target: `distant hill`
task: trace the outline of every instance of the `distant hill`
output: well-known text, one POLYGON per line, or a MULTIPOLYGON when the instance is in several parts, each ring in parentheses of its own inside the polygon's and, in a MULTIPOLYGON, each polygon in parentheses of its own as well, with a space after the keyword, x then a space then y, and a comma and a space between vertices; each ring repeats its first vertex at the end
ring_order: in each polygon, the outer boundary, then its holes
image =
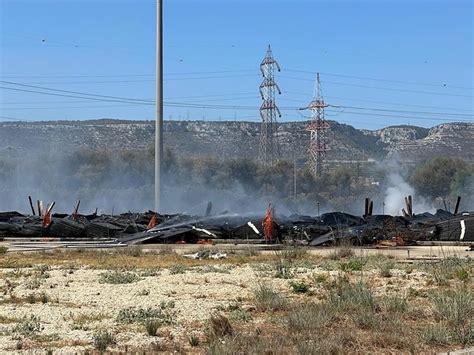
MULTIPOLYGON (((406 161, 418 161, 439 155, 461 157, 474 162, 474 123, 444 123, 430 129, 413 126, 392 126, 377 130, 361 130, 348 125, 331 121, 328 136, 330 143, 329 159, 346 161, 357 160, 378 159, 395 155, 406 161)), ((94 149, 119 150, 125 149, 144 150, 153 147, 154 121, 130 121, 107 119, 84 121, 7 122, 0 122, 0 149, 9 146, 24 154, 70 152, 82 147, 88 147, 94 149)), ((254 158, 258 155, 260 124, 255 122, 213 121, 164 121, 164 144, 176 154, 190 156, 213 156, 225 158, 239 157, 254 158)), ((305 129, 307 122, 285 122, 278 125, 278 140, 281 147, 282 155, 292 159, 294 152, 297 159, 305 159, 310 134, 305 129)))

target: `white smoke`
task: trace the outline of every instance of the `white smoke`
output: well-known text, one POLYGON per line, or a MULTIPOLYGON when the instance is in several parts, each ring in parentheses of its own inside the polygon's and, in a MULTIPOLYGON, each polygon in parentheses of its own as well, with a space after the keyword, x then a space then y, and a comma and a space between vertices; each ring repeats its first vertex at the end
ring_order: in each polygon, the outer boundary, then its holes
POLYGON ((406 210, 405 203, 405 197, 412 195, 413 199, 413 213, 417 214, 418 213, 428 212, 432 213, 436 212, 436 208, 419 195, 415 195, 415 190, 406 180, 401 173, 402 167, 396 162, 393 161, 387 164, 388 168, 386 186, 384 199, 385 209, 384 213, 392 215, 402 215, 402 207, 406 210))
POLYGON ((384 201, 385 205, 385 214, 396 215, 400 215, 402 210, 405 206, 404 202, 404 198, 409 195, 414 195, 414 188, 408 184, 402 176, 398 173, 390 173, 388 177, 388 187, 386 188, 384 201))

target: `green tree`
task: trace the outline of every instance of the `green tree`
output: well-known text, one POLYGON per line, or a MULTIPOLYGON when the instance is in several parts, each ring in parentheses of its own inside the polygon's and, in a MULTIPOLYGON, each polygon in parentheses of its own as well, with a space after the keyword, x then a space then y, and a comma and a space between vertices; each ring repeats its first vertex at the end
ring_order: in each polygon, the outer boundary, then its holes
POLYGON ((472 166, 468 163, 458 158, 453 158, 440 157, 432 159, 416 169, 411 178, 411 182, 417 191, 424 196, 435 198, 440 197, 444 198, 456 192, 460 193, 468 184, 469 179, 472 179, 472 166))

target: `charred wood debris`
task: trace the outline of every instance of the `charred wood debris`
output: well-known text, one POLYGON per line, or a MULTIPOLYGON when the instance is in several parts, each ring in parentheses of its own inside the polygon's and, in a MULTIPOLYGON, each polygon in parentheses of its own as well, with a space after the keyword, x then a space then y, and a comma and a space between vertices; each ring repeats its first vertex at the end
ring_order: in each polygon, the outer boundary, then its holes
POLYGON ((98 215, 96 210, 92 215, 79 214, 80 200, 71 214, 53 213, 54 202, 44 207, 42 201, 37 201, 35 206, 31 197, 28 198, 31 210, 31 215, 25 215, 18 212, 0 212, 0 239, 48 240, 71 241, 108 241, 118 245, 173 243, 180 244, 246 243, 285 243, 318 246, 328 245, 344 240, 356 245, 381 245, 392 246, 413 245, 421 241, 474 242, 474 212, 459 212, 461 197, 458 197, 454 212, 438 209, 434 214, 427 212, 414 214, 412 196, 406 196, 405 207, 402 211, 403 216, 373 215, 373 201, 366 197, 364 213, 361 217, 342 212, 330 212, 317 216, 294 214, 287 216, 276 214, 270 204, 265 214, 242 215, 225 212, 212 215, 212 202, 208 204, 203 216, 179 214, 160 214, 150 211, 143 213, 124 213, 117 215, 98 215))

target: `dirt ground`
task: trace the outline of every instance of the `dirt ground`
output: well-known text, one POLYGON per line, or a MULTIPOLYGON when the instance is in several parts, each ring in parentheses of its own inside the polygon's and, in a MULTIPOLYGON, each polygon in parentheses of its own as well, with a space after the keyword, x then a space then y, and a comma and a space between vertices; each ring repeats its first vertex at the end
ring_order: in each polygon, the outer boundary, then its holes
MULTIPOLYGON (((149 248, 148 253, 137 247, 113 251, 57 251, 36 253, 10 253, 0 255, 0 352, 56 353, 91 352, 103 350, 129 352, 133 351, 195 353, 246 353, 340 353, 355 352, 374 353, 451 351, 474 345, 474 331, 472 319, 454 320, 444 314, 433 295, 451 297, 449 292, 456 289, 468 299, 454 305, 469 317, 474 316, 473 281, 473 263, 465 247, 411 247, 409 256, 407 249, 361 250, 356 248, 307 250, 297 248, 259 253, 243 249, 227 249, 227 258, 222 260, 189 260, 169 249, 149 248), (370 302, 368 314, 374 319, 358 320, 364 314, 351 308, 353 300, 343 303, 345 292, 358 292, 361 284, 370 302), (322 314, 319 308, 308 324, 287 328, 302 307, 316 307, 328 305, 320 324, 313 323, 322 314), (346 342, 334 341, 307 334, 305 328, 313 327, 313 331, 323 334, 330 329, 332 334, 347 337, 346 342), (380 342, 380 334, 369 331, 382 325, 391 338, 380 342), (467 327, 467 333, 457 334, 459 326, 467 327), (400 323, 387 328, 395 317, 400 323)), ((349 297, 357 300, 357 293, 349 297)))

